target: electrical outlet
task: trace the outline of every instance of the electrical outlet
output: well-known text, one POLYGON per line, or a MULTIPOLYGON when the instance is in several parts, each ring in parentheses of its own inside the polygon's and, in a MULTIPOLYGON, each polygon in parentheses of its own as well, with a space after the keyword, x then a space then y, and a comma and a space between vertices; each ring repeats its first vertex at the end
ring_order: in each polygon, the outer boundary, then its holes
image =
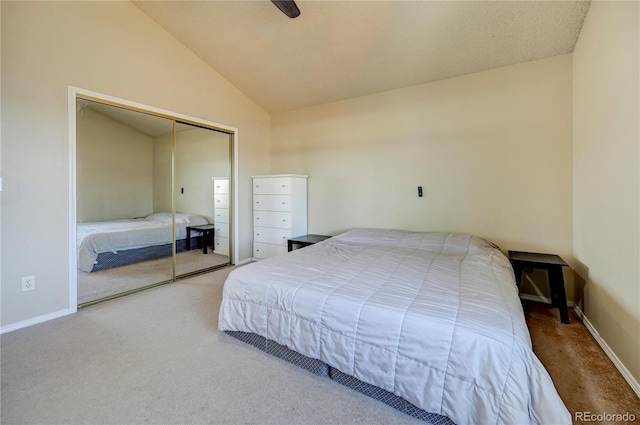
POLYGON ((30 276, 26 277, 22 277, 21 282, 22 291, 30 291, 35 289, 35 277, 33 276, 30 276))

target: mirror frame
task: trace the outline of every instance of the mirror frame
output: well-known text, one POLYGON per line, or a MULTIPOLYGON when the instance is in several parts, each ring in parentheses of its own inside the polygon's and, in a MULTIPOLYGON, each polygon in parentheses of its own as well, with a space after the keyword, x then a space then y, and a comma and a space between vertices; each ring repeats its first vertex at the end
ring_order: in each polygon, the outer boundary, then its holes
POLYGON ((70 312, 76 312, 78 308, 77 303, 77 233, 76 229, 77 213, 76 185, 77 181, 76 146, 76 99, 84 99, 157 116, 226 133, 231 136, 231 192, 232 214, 230 218, 230 265, 236 264, 239 250, 238 239, 238 128, 205 120, 154 107, 96 92, 68 85, 68 117, 69 157, 69 223, 69 308, 70 312))

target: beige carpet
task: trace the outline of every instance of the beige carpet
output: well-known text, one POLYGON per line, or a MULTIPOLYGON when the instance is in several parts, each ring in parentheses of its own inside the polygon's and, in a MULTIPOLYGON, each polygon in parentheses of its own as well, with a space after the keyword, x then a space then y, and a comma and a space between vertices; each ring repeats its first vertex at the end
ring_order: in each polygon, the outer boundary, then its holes
MULTIPOLYGON (((217 317, 223 283, 231 267, 83 309, 76 314, 1 335, 1 424, 399 424, 425 424, 328 379, 316 376, 217 331, 217 317)), ((549 369, 561 395, 570 409, 613 412, 631 408, 640 417, 640 402, 590 336, 579 336, 580 343, 571 343, 566 335, 585 328, 577 321, 568 326, 556 325, 555 310, 528 308, 534 346, 549 369)))

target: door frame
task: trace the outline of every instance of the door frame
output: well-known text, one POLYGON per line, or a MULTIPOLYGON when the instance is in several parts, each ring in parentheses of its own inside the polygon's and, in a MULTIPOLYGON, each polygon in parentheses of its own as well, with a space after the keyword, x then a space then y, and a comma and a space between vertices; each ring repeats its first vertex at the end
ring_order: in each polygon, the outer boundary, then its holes
POLYGON ((68 241, 69 249, 69 309, 72 313, 77 311, 77 223, 77 211, 76 186, 77 182, 76 145, 76 99, 80 98, 118 106, 175 120, 199 125, 228 133, 232 138, 231 147, 232 154, 231 163, 231 179, 232 211, 230 234, 230 263, 234 265, 239 257, 238 234, 238 157, 238 145, 239 141, 238 128, 170 111, 73 86, 68 86, 68 110, 69 162, 69 237, 68 241))

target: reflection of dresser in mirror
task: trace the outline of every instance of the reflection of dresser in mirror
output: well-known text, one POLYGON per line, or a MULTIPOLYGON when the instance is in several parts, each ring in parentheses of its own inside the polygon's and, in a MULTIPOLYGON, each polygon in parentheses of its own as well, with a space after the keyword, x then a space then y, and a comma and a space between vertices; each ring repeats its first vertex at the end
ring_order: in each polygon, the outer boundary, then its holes
POLYGON ((229 204, 230 200, 229 179, 225 177, 214 177, 214 222, 215 226, 214 243, 214 253, 222 255, 229 255, 229 204))

